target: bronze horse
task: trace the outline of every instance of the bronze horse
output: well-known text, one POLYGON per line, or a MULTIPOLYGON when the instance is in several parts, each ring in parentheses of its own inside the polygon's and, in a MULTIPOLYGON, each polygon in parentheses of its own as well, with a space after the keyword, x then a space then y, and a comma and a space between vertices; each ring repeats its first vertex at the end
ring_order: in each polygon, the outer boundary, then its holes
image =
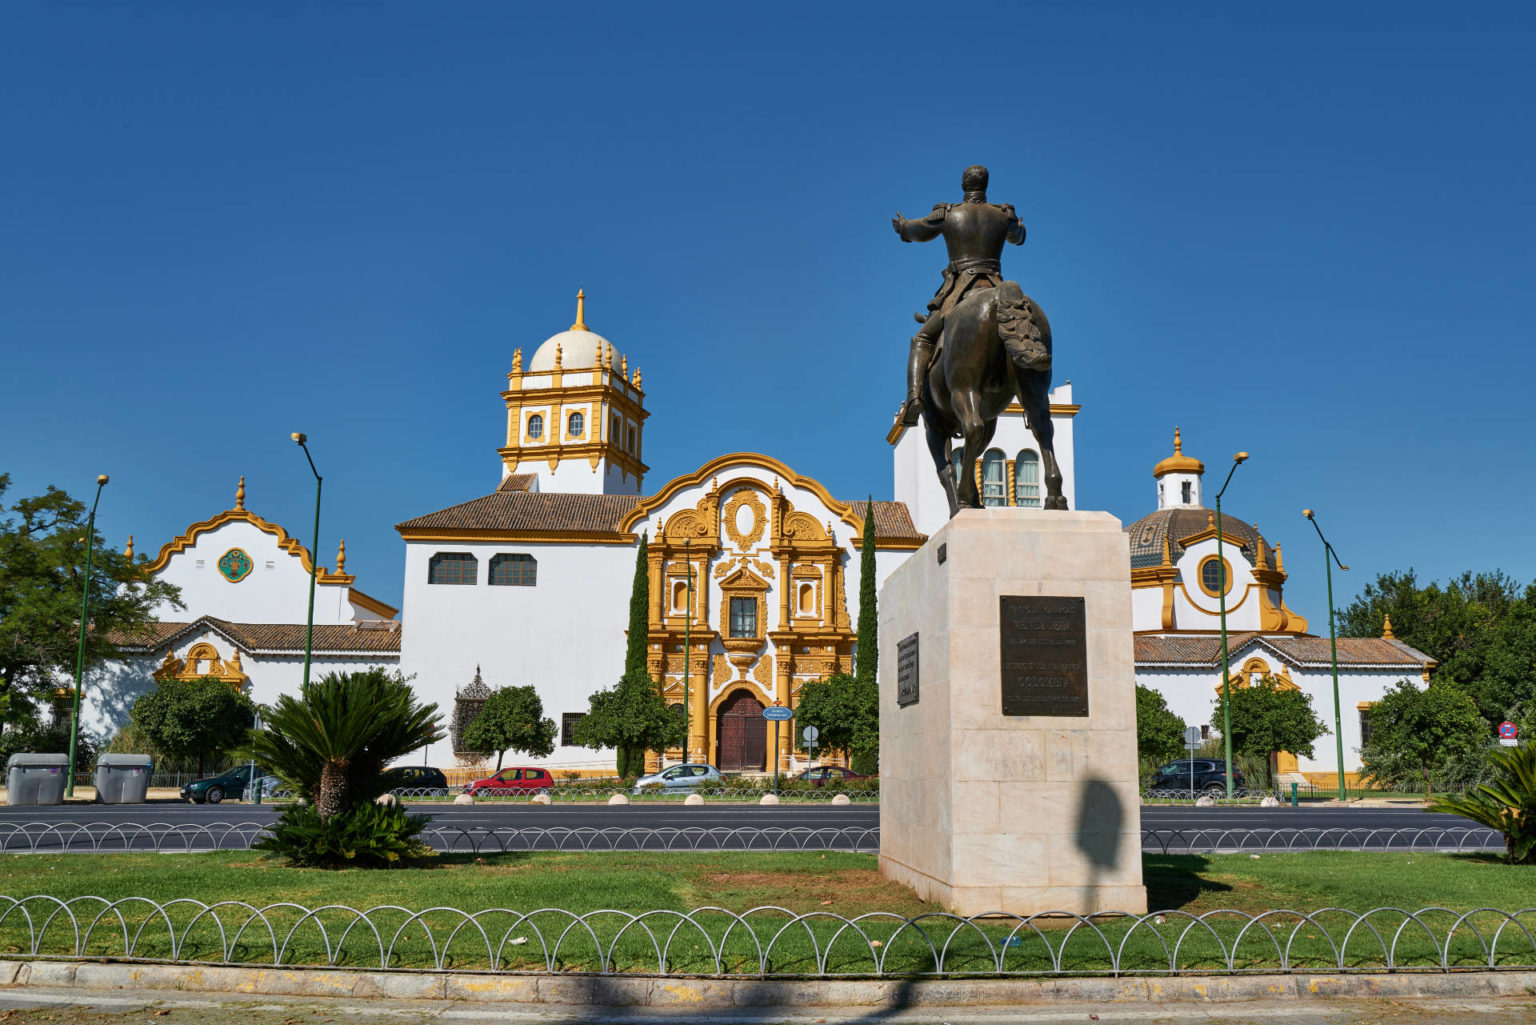
POLYGON ((1062 491, 1063 478, 1053 448, 1054 427, 1050 413, 1051 367, 1051 333, 1045 314, 1010 280, 1000 286, 974 289, 946 315, 938 353, 927 373, 923 396, 923 414, 928 445, 953 516, 962 508, 981 508, 974 467, 994 435, 997 419, 1017 397, 1040 449, 1046 487, 1045 509, 1065 510, 1068 506, 1062 491), (952 455, 954 438, 963 438, 963 479, 956 481, 952 455))

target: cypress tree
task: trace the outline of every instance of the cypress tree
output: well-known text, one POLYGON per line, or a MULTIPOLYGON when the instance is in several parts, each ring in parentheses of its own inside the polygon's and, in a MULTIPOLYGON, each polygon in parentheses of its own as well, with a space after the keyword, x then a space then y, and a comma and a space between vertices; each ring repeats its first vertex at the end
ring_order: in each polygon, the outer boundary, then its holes
POLYGON ((868 498, 866 505, 861 541, 859 600, 855 678, 862 685, 872 686, 876 683, 878 662, 878 644, 875 545, 872 498, 868 498))
POLYGON ((643 532, 638 548, 629 609, 628 637, 624 672, 647 669, 649 584, 648 571, 648 536, 643 532))

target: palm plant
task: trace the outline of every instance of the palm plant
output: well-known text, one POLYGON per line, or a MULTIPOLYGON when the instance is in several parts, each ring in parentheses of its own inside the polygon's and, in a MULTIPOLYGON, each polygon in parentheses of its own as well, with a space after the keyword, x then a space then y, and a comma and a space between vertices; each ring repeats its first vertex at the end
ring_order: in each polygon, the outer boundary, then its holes
POLYGON ((1460 795, 1446 795, 1435 800, 1429 807, 1430 811, 1445 812, 1462 816, 1501 832, 1505 837, 1507 859, 1514 864, 1536 864, 1536 741, 1527 741, 1518 747, 1495 749, 1488 754, 1487 761, 1499 776, 1492 782, 1477 786, 1460 795))
POLYGON ((266 730, 255 741, 257 759, 301 794, 307 794, 322 822, 358 802, 371 800, 383 793, 382 770, 390 762, 444 737, 436 704, 419 705, 410 686, 399 673, 376 668, 344 674, 331 673, 304 687, 299 697, 281 696, 266 719, 266 730))

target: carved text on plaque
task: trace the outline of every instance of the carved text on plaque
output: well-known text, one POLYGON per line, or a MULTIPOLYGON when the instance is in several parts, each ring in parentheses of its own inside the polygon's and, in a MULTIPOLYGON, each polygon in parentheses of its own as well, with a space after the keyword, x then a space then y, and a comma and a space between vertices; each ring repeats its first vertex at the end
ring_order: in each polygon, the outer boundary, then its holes
POLYGON ((1001 711, 1006 716, 1089 716, 1086 664, 1086 635, 1084 598, 1078 597, 1028 596, 1001 596, 999 618, 1001 645, 1001 711))
POLYGON ((899 642, 897 648, 897 705, 903 707, 919 702, 919 635, 915 632, 899 642))

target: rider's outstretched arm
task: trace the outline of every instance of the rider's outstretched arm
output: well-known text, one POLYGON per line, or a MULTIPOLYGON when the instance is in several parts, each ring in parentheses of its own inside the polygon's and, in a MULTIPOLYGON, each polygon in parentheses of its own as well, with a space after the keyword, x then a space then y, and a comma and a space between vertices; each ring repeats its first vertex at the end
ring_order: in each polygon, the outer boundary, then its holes
POLYGON ((1009 228, 1007 240, 1016 245, 1022 245, 1025 240, 1026 230, 1021 220, 1016 214, 1014 208, 1011 204, 1000 204, 1014 223, 1009 228))
POLYGON ((901 220, 898 230, 903 241, 914 242, 924 242, 934 239, 940 235, 944 218, 950 205, 941 203, 935 205, 931 213, 920 219, 901 220))

